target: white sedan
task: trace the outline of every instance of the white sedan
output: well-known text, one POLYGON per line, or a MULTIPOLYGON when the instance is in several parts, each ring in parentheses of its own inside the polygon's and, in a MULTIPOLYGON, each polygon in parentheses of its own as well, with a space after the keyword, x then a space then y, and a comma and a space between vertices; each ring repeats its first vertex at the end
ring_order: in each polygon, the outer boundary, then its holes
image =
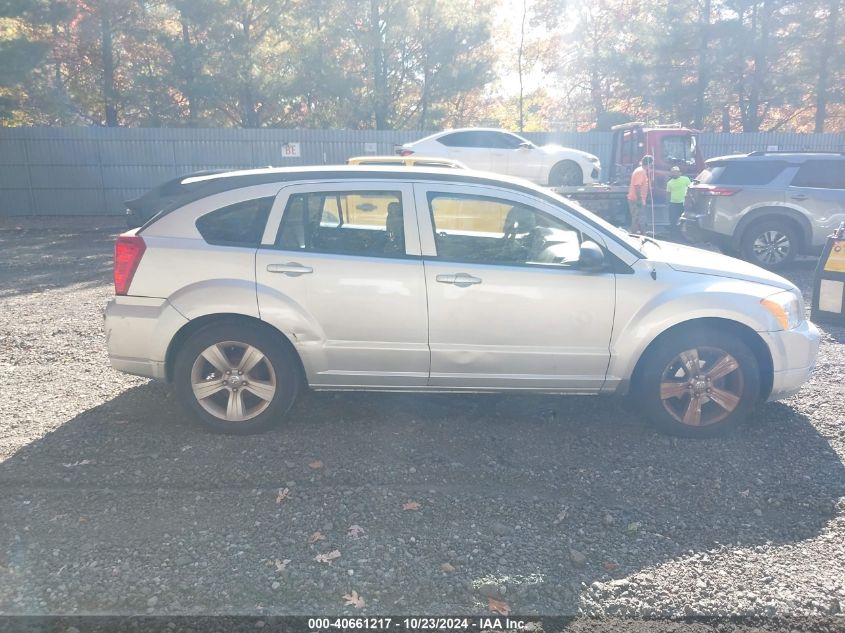
POLYGON ((524 178, 537 184, 555 186, 577 186, 598 182, 601 168, 599 158, 587 152, 557 145, 538 146, 524 138, 504 130, 483 128, 466 128, 440 132, 411 143, 403 144, 398 152, 404 156, 415 154, 443 157, 458 160, 473 169, 488 171, 524 178))

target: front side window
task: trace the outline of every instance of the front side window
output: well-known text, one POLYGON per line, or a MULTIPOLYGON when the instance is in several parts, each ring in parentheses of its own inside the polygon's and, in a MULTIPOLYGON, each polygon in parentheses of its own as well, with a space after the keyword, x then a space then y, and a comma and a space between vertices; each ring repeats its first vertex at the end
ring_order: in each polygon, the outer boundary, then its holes
POLYGON ((579 260, 582 235, 559 219, 529 206, 501 199, 471 195, 432 192, 428 194, 429 208, 434 228, 437 257, 444 260, 490 264, 572 266, 579 260))
POLYGON ((257 247, 263 234, 270 210, 274 201, 274 197, 265 197, 237 203, 223 207, 199 217, 196 221, 196 226, 205 241, 211 244, 229 246, 257 247))
POLYGON ((335 191, 295 194, 290 197, 283 214, 275 246, 280 249, 327 253, 383 257, 397 257, 405 255, 405 242, 401 193, 388 191, 335 191))
POLYGON ((832 189, 845 189, 845 160, 808 160, 799 169, 791 184, 796 187, 802 187, 832 189))
POLYGON ((502 133, 493 131, 484 131, 476 133, 478 138, 478 146, 486 148, 499 149, 513 149, 518 148, 521 142, 517 137, 502 133))

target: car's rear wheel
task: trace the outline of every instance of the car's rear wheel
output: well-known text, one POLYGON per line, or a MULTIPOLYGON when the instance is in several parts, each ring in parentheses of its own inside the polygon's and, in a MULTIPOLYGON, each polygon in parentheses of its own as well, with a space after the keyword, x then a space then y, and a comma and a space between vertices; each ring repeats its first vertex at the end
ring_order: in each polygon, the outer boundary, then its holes
POLYGON ((564 160, 554 165, 550 171, 549 182, 549 186, 579 186, 583 184, 583 174, 581 168, 576 162, 569 160, 564 160))
POLYGON ((710 328, 693 330, 685 329, 668 334, 647 352, 638 385, 638 398, 647 417, 661 431, 675 435, 700 438, 717 436, 734 428, 745 418, 758 399, 760 386, 758 361, 749 347, 735 334, 710 328))
POLYGON ((800 247, 800 233, 791 222, 777 218, 755 221, 743 233, 741 243, 741 252, 744 259, 760 266, 771 269, 778 269, 792 262, 798 254, 800 247))
POLYGON ((263 431, 279 423, 294 402, 300 383, 299 368, 292 353, 275 337, 254 326, 229 323, 209 326, 198 331, 188 339, 177 356, 174 368, 174 381, 176 390, 184 406, 210 430, 234 434, 248 434, 263 431))

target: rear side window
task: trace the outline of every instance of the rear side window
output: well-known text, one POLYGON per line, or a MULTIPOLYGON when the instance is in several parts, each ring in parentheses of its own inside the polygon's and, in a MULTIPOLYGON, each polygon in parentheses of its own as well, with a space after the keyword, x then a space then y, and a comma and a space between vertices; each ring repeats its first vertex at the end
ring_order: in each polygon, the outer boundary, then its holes
POLYGON ((780 175, 785 168, 789 166, 787 162, 777 161, 751 161, 735 161, 711 164, 699 176, 698 180, 704 184, 725 185, 744 185, 748 186, 759 185, 767 185, 780 175))
POLYGON ((334 191, 292 195, 286 206, 275 244, 279 249, 375 257, 403 257, 405 253, 405 241, 401 191, 334 191))
POLYGON ((456 132, 439 138, 437 141, 442 144, 451 147, 479 147, 479 142, 478 133, 474 132, 456 132))
POLYGON ((197 228, 204 240, 210 244, 232 246, 257 247, 262 237, 269 213, 274 201, 274 197, 265 197, 241 202, 217 209, 198 218, 196 222, 197 228))
POLYGON ((833 189, 845 189, 845 160, 809 160, 801 166, 791 184, 796 187, 803 187, 833 189))

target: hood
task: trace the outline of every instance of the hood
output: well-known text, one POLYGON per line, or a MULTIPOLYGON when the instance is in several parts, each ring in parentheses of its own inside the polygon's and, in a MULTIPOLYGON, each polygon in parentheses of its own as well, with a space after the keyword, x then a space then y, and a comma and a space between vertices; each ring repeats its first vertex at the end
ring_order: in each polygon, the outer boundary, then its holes
POLYGON ((786 290, 795 290, 796 286, 786 279, 772 272, 747 262, 718 253, 688 246, 680 245, 665 241, 659 241, 660 248, 646 243, 644 248, 649 260, 657 262, 663 262, 675 270, 682 272, 711 275, 763 284, 786 290))

